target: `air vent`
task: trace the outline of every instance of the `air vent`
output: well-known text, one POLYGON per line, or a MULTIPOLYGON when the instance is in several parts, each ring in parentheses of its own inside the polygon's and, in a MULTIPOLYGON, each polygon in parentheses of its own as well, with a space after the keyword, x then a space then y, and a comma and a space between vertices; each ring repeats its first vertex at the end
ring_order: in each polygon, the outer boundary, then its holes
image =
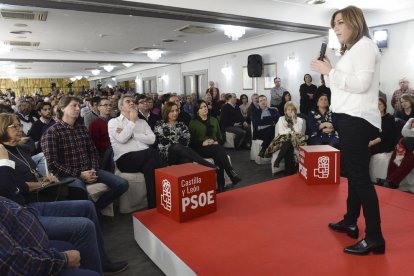
POLYGON ((30 34, 33 32, 29 31, 25 31, 24 30, 20 31, 12 31, 9 33, 18 35, 21 34, 30 34))
POLYGON ((164 50, 164 48, 156 47, 138 47, 136 48, 135 48, 131 51, 138 52, 145 52, 155 50, 164 50))
POLYGON ((162 42, 169 43, 175 42, 178 40, 170 39, 163 39, 162 42))
POLYGON ((40 42, 34 42, 18 41, 4 41, 4 44, 12 46, 16 46, 29 47, 38 47, 40 44, 40 42))
POLYGON ((16 10, 12 10, 2 9, 4 10, 0 10, 0 12, 1 16, 5 19, 10 19, 29 20, 42 21, 46 21, 48 13, 47 11, 30 11, 16 10))
POLYGON ((214 28, 204 27, 202 26, 188 25, 186 26, 176 30, 177 31, 186 33, 199 34, 204 34, 211 33, 217 30, 214 28))

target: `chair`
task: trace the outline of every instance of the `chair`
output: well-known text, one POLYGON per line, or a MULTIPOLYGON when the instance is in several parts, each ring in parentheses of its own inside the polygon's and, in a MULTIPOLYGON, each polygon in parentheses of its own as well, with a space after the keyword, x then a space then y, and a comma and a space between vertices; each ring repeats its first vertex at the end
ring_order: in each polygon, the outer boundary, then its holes
POLYGON ((224 148, 235 148, 235 146, 234 142, 236 135, 234 133, 226 132, 225 131, 226 138, 225 143, 223 145, 224 148))
POLYGON ((121 172, 115 165, 115 175, 119 176, 123 178, 129 182, 129 188, 119 199, 120 206, 119 204, 120 213, 131 213, 131 212, 148 208, 147 196, 146 185, 145 181, 144 174, 140 172, 134 173, 127 173, 121 172))
MULTIPOLYGON (((258 155, 261 149, 261 145, 263 142, 262 140, 256 139, 254 140, 252 140, 250 154, 250 160, 254 160, 256 164, 262 165, 263 164, 268 164, 271 162, 271 158, 263 158, 259 156, 258 155)), ((253 136, 253 124, 251 124, 252 138, 253 136)))

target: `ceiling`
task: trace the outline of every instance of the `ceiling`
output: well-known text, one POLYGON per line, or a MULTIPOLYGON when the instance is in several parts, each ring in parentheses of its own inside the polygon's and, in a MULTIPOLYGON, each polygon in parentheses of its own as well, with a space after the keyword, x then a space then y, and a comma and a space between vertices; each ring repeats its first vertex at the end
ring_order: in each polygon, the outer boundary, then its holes
POLYGON ((328 0, 322 5, 307 5, 304 0, 211 0, 207 1, 193 0, 174 1, 170 0, 132 1, 103 0, 97 1, 57 0, 32 1, 28 0, 3 0, 0 6, 0 10, 47 11, 47 21, 41 21, 0 18, 0 41, 39 42, 39 47, 25 46, 12 47, 11 52, 0 54, 0 69, 1 78, 11 77, 6 64, 14 64, 16 68, 15 76, 24 77, 58 77, 91 76, 91 69, 96 68, 102 69, 103 65, 109 63, 117 67, 110 73, 103 72, 101 76, 110 76, 126 70, 121 62, 133 62, 135 71, 145 64, 154 63, 142 52, 132 51, 138 47, 154 47, 162 50, 164 56, 155 63, 167 64, 181 63, 200 52, 213 48, 231 49, 232 45, 267 37, 275 44, 302 39, 307 37, 326 35, 330 16, 333 10, 357 3, 366 13, 368 24, 372 26, 395 23, 413 19, 414 1, 406 0, 393 0, 391 6, 389 1, 373 0, 358 1, 328 0), (238 41, 231 41, 223 32, 224 24, 247 26, 246 34, 238 41), (206 34, 189 34, 176 31, 187 25, 194 25, 215 28, 214 32, 206 34), (10 33, 24 30, 24 34, 10 33), (162 42, 169 38, 172 42, 162 42))

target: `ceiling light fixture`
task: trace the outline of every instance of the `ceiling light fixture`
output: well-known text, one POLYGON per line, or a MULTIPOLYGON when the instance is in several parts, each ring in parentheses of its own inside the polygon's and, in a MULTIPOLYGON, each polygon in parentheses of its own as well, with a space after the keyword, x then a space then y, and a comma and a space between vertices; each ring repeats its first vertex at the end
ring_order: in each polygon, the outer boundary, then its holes
POLYGON ((148 50, 147 55, 151 60, 155 61, 161 58, 162 54, 160 51, 156 50, 151 50, 153 51, 149 51, 148 50))
POLYGON ((99 75, 101 71, 102 70, 96 69, 92 70, 91 69, 91 73, 95 76, 99 75))
POLYGON ((325 0, 309 0, 305 2, 308 3, 306 4, 313 5, 323 4, 327 1, 325 0))
POLYGON ((226 26, 224 26, 224 34, 230 38, 234 41, 235 41, 242 37, 245 33, 246 28, 245 27, 228 25, 226 26))
POLYGON ((109 64, 108 64, 104 66, 103 67, 106 72, 111 72, 115 67, 113 65, 109 64))
POLYGON ((77 80, 81 80, 82 78, 82 76, 77 76, 75 77, 77 80))
POLYGON ((71 77, 70 80, 72 82, 76 81, 76 77, 71 77))
POLYGON ((134 64, 132 63, 122 63, 124 66, 128 68, 132 66, 134 64))

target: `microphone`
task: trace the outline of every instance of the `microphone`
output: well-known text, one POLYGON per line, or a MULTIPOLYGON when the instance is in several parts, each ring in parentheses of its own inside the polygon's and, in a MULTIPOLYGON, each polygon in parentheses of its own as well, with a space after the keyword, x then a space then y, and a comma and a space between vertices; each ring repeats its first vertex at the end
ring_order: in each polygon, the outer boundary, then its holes
POLYGON ((320 55, 318 59, 319 60, 323 61, 323 60, 325 56, 327 45, 326 41, 325 43, 324 41, 321 46, 320 53, 320 55))

